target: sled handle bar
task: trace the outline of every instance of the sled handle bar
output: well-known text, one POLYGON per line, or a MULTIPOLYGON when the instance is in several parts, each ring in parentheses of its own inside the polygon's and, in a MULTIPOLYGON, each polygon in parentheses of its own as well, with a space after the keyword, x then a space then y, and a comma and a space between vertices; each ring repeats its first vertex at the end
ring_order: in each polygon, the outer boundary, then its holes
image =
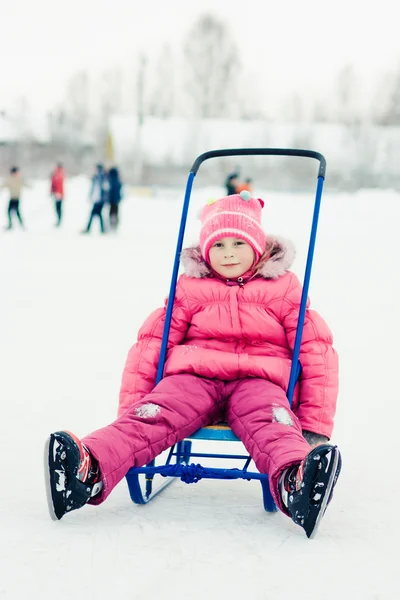
POLYGON ((217 157, 238 156, 268 155, 277 156, 293 156, 309 158, 314 158, 320 162, 318 177, 325 178, 326 164, 325 156, 317 152, 309 150, 299 149, 264 148, 244 148, 242 149, 225 149, 209 151, 198 156, 191 167, 191 172, 196 175, 201 164, 206 160, 217 157))
POLYGON ((323 155, 314 151, 298 149, 263 148, 246 148, 242 149, 223 149, 211 151, 199 155, 193 164, 188 177, 183 205, 170 288, 167 305, 156 380, 156 385, 163 377, 168 345, 168 341, 180 262, 180 255, 182 248, 191 194, 194 178, 202 162, 210 158, 229 156, 256 155, 290 156, 312 158, 319 160, 320 164, 317 181, 317 185, 312 222, 301 298, 290 374, 288 385, 287 395, 290 405, 292 404, 294 389, 301 371, 301 366, 299 358, 311 273, 321 200, 326 168, 326 161, 323 155))

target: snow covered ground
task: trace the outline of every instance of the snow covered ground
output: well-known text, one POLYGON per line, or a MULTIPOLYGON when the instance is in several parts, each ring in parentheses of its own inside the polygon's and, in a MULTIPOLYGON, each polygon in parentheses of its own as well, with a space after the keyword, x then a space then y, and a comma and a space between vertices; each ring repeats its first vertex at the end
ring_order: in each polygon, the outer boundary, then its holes
MULTIPOLYGON (((310 540, 285 515, 264 513, 258 482, 203 481, 191 487, 177 481, 145 508, 131 503, 124 480, 102 506, 82 509, 55 523, 49 519, 45 500, 42 461, 44 439, 52 431, 66 427, 81 436, 115 419, 119 383, 125 357, 144 318, 167 294, 183 190, 154 197, 127 196, 122 207, 122 226, 118 235, 99 236, 95 222, 91 236, 79 236, 90 208, 85 200, 88 184, 83 178, 69 182, 64 224, 60 230, 53 229, 54 219, 45 181, 26 191, 22 206, 28 230, 0 233, 0 399, 0 599, 80 600, 116 598, 120 600, 249 598, 253 600, 310 599, 391 600, 398 597, 398 564, 400 479, 398 473, 399 391, 397 382, 400 332, 400 291, 397 242, 400 219, 400 195, 391 191, 366 191, 353 195, 324 195, 310 296, 314 307, 322 313, 333 330, 341 361, 341 388, 334 438, 343 452, 343 468, 333 501, 314 540, 310 540)), ((299 250, 294 269, 302 277, 313 197, 265 193, 265 229, 292 238, 299 250)), ((223 193, 219 189, 195 189, 186 242, 194 242, 198 228, 196 209, 209 198, 223 193)), ((6 197, 1 195, 0 210, 5 212, 6 197)))

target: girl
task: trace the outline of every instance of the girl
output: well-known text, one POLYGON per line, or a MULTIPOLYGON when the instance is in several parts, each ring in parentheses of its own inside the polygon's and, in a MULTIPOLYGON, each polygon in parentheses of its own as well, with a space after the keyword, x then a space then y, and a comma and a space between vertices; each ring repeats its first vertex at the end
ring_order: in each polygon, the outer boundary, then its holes
POLYGON ((288 270, 294 257, 293 247, 286 241, 266 235, 261 226, 262 200, 251 198, 249 192, 245 191, 210 203, 203 208, 199 248, 184 249, 181 258, 186 271, 178 280, 163 380, 154 388, 166 308, 160 308, 151 314, 140 329, 137 342, 129 352, 122 378, 118 420, 80 440, 70 432, 60 431, 49 435, 46 453, 49 468, 48 493, 50 513, 57 519, 87 503, 100 504, 132 466, 142 466, 178 441, 189 436, 201 427, 225 420, 244 444, 260 472, 268 473, 272 495, 278 507, 304 529, 309 537, 313 535, 329 501, 341 467, 341 459, 337 447, 327 443, 332 433, 338 386, 338 365, 330 330, 319 315, 307 308, 300 357, 302 369, 291 410, 286 395, 302 288, 296 276, 288 270))

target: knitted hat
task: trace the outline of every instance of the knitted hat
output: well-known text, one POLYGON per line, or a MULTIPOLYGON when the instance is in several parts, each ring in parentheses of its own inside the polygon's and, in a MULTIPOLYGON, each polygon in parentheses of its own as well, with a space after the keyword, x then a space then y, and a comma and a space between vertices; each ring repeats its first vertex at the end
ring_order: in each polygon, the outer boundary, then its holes
POLYGON ((211 201, 202 209, 200 217, 202 222, 200 237, 200 247, 203 258, 209 263, 209 250, 217 240, 226 237, 234 237, 245 240, 254 250, 257 262, 264 252, 266 243, 266 235, 261 226, 261 212, 264 202, 260 199, 252 198, 248 191, 244 191, 239 194, 234 194, 220 199, 211 201))

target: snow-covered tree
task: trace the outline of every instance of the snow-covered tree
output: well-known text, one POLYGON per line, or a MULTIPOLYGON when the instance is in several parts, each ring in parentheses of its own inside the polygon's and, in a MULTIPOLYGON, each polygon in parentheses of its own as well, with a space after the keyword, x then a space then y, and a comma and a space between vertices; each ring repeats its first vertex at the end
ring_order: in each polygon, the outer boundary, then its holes
POLYGON ((336 112, 336 120, 339 122, 351 124, 360 120, 357 108, 358 104, 357 93, 357 88, 358 84, 357 77, 354 67, 349 64, 340 70, 336 79, 334 89, 334 96, 336 112))
POLYGON ((372 110, 373 120, 382 125, 400 125, 400 64, 394 72, 385 74, 379 83, 375 96, 372 110))
POLYGON ((150 115, 162 118, 169 118, 175 114, 175 106, 177 90, 176 83, 175 62, 173 52, 169 45, 165 43, 156 61, 154 69, 152 73, 152 83, 148 103, 148 111, 150 115))
POLYGON ((206 14, 199 17, 190 30, 184 45, 185 89, 191 103, 191 114, 200 118, 223 117, 230 116, 235 111, 237 99, 236 94, 236 86, 240 64, 237 46, 226 24, 211 14, 206 14))

